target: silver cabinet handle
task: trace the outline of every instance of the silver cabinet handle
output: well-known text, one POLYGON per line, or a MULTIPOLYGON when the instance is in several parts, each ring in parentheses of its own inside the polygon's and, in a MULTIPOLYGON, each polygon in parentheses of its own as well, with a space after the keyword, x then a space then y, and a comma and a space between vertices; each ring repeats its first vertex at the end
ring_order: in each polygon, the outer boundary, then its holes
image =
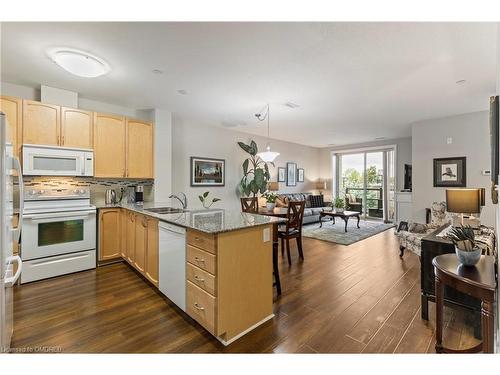
POLYGON ((202 240, 198 237, 195 237, 195 241, 199 241, 198 242, 202 240))
POLYGON ((198 275, 194 275, 194 277, 197 281, 202 282, 206 281, 204 280, 206 279, 200 278, 198 275))
POLYGON ((205 308, 201 306, 196 302, 195 301, 194 306, 195 308, 202 311, 206 309, 205 308))
POLYGON ((198 258, 196 255, 195 257, 195 261, 202 263, 205 263, 205 260, 202 258, 198 258))

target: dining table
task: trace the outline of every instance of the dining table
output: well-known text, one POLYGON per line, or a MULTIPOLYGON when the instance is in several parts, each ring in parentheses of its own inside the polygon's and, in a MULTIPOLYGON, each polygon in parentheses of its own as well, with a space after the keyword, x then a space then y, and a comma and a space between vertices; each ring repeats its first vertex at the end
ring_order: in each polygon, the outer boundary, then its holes
MULTIPOLYGON (((273 270, 274 272, 278 296, 281 295, 281 285, 279 276, 278 263, 278 258, 279 240, 278 233, 279 225, 284 223, 282 222, 277 222, 273 224, 272 242, 273 252, 273 270)), ((286 223, 288 208, 286 207, 276 207, 270 210, 266 206, 258 208, 258 214, 262 215, 269 216, 284 218, 286 223)))

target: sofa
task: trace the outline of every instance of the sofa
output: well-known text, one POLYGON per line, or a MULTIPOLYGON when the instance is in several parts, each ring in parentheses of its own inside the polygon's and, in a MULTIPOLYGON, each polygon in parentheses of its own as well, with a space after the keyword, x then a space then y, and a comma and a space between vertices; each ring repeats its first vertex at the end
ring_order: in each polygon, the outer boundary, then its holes
POLYGON ((289 193, 287 194, 278 194, 278 198, 276 202, 277 207, 286 207, 289 201, 305 201, 306 205, 304 211, 303 224, 307 224, 319 222, 320 216, 321 211, 325 208, 330 207, 325 203, 319 207, 315 206, 322 200, 317 198, 320 196, 314 196, 310 193, 289 193))
MULTIPOLYGON (((403 224, 401 224, 396 234, 400 243, 400 256, 403 256, 405 250, 409 250, 420 256, 421 254, 421 243, 423 238, 424 238, 440 227, 446 224, 451 224, 452 218, 446 210, 446 202, 435 202, 431 205, 430 212, 430 223, 426 224, 410 223, 402 229, 403 224)), ((495 234, 493 228, 482 226, 476 236, 476 238, 478 245, 486 255, 492 255, 495 251, 495 234)))

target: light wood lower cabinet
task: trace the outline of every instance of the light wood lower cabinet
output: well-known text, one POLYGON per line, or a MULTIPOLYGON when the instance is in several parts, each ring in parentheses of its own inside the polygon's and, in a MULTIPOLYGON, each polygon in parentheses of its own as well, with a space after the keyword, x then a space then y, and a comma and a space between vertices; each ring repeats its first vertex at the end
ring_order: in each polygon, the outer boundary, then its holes
POLYGON ((120 258, 121 254, 121 210, 118 208, 99 209, 99 237, 98 260, 103 261, 120 258))
POLYGON ((158 241, 159 237, 158 228, 158 220, 145 215, 140 214, 121 208, 103 208, 99 210, 99 261, 106 261, 112 259, 122 259, 126 261, 153 284, 158 288, 159 262, 158 241))
POLYGON ((158 249, 159 241, 159 237, 158 220, 148 217, 147 220, 147 243, 146 254, 145 275, 154 285, 159 286, 159 247, 158 249))
POLYGON ((229 343, 257 325, 273 317, 272 242, 268 241, 264 242, 263 230, 273 231, 271 225, 221 233, 216 235, 212 235, 187 229, 186 280, 187 288, 186 311, 190 316, 225 343, 229 343))
POLYGON ((144 273, 145 271, 145 260, 147 245, 147 221, 145 216, 136 214, 135 217, 135 252, 133 260, 133 265, 139 272, 144 273))

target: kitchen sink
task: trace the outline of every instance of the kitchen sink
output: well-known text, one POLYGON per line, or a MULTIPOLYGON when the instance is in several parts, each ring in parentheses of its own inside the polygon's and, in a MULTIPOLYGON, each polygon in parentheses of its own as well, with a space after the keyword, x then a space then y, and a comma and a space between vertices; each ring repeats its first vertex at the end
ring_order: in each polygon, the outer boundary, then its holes
POLYGON ((185 210, 177 208, 169 207, 158 207, 154 208, 145 209, 143 210, 148 211, 159 214, 166 214, 181 213, 185 212, 185 210))

